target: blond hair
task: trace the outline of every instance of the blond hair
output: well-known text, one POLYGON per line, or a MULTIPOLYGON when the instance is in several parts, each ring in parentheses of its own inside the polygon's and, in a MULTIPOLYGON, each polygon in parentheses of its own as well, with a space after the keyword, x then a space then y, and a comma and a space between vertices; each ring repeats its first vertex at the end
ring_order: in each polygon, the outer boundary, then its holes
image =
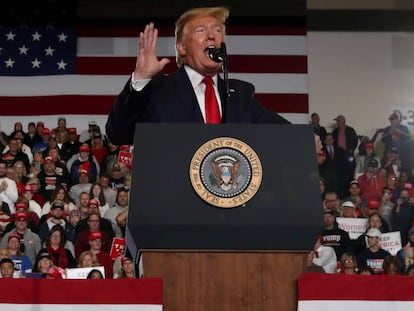
MULTIPOLYGON (((217 19, 220 24, 224 26, 229 15, 229 9, 225 7, 201 7, 199 8, 195 8, 187 11, 182 14, 175 23, 175 40, 176 44, 182 40, 183 34, 184 29, 186 24, 191 21, 197 18, 204 17, 213 17, 217 19)), ((176 48, 176 60, 179 67, 184 63, 176 48)))

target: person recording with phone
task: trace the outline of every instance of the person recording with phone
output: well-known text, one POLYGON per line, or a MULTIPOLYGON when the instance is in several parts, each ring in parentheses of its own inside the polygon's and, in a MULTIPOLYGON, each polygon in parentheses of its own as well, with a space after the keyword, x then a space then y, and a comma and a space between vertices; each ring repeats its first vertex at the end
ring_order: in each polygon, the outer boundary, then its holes
POLYGON ((406 244, 408 240, 408 231, 412 226, 412 222, 414 218, 414 198, 410 196, 409 189, 401 189, 399 198, 397 200, 395 208, 393 211, 393 218, 395 226, 394 231, 400 231, 401 236, 402 246, 406 244))
POLYGON ((175 73, 168 75, 160 74, 169 62, 167 58, 157 59, 158 30, 153 23, 148 24, 139 36, 139 44, 135 69, 130 78, 112 106, 106 125, 106 132, 111 143, 120 145, 133 143, 135 123, 142 122, 189 123, 290 123, 276 113, 265 110, 255 97, 255 89, 253 85, 247 82, 231 79, 223 79, 218 73, 223 69, 223 65, 226 61, 225 40, 225 24, 230 12, 224 7, 207 7, 192 9, 182 14, 175 24, 175 46, 178 69, 175 73))
POLYGON ((386 184, 386 180, 384 175, 379 173, 379 164, 377 160, 373 159, 368 163, 367 169, 364 174, 358 177, 357 181, 360 187, 361 191, 361 197, 362 197, 368 200, 375 199, 379 201, 382 199, 382 191, 386 184))

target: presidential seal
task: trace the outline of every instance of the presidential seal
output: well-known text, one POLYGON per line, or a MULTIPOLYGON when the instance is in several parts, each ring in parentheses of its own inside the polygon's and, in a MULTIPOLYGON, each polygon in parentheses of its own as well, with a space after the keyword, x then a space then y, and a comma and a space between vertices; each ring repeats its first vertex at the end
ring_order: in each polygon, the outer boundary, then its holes
POLYGON ((259 188, 262 180, 262 168, 260 160, 258 156, 252 148, 244 142, 233 138, 225 137, 219 137, 211 140, 202 145, 195 153, 190 164, 190 179, 193 187, 196 192, 203 200, 212 205, 223 208, 233 208, 244 204, 248 201, 255 195, 259 188))

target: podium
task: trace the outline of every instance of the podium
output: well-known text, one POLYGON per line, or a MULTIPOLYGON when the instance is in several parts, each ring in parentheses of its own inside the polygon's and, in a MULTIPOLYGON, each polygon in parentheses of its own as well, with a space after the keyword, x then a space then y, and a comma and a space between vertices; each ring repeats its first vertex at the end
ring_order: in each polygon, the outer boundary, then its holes
POLYGON ((135 131, 134 158, 129 214, 127 226, 127 246, 133 254, 138 250, 142 253, 144 276, 164 277, 164 305, 167 310, 287 310, 296 308, 295 290, 297 278, 303 270, 305 263, 304 253, 312 247, 322 226, 322 212, 318 170, 312 128, 306 125, 248 124, 225 124, 215 125, 193 124, 137 124, 135 131))

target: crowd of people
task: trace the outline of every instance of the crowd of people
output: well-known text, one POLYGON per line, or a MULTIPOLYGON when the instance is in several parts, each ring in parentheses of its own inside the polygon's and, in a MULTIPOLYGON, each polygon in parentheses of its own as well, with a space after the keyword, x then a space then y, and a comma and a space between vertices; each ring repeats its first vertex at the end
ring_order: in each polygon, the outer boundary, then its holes
POLYGON ((345 116, 339 114, 335 119, 336 125, 333 131, 329 132, 320 123, 319 116, 316 112, 311 115, 311 123, 316 134, 320 135, 324 146, 318 156, 324 227, 314 246, 313 251, 309 254, 308 265, 310 270, 319 270, 332 273, 395 274, 414 275, 414 141, 408 128, 401 123, 401 117, 395 112, 388 117, 390 124, 378 130, 372 138, 357 134, 354 128, 347 124, 345 116), (367 227, 365 232, 357 238, 351 239, 349 233, 339 227, 337 217, 366 219, 367 227), (401 244, 399 251, 393 255, 381 247, 381 235, 398 231, 401 244))
POLYGON ((110 253, 114 237, 124 238, 129 202, 130 170, 128 164, 120 163, 119 151, 131 152, 131 145, 120 146, 112 144, 106 137, 94 120, 90 120, 83 131, 67 126, 65 117, 59 117, 56 128, 46 128, 43 122, 29 122, 25 128, 21 122, 16 122, 13 129, 8 133, 0 132, 0 274, 3 278, 12 277, 31 278, 35 277, 54 278, 66 278, 68 269, 79 268, 91 268, 87 278, 125 278, 134 277, 134 265, 131 258, 124 254, 110 253))

